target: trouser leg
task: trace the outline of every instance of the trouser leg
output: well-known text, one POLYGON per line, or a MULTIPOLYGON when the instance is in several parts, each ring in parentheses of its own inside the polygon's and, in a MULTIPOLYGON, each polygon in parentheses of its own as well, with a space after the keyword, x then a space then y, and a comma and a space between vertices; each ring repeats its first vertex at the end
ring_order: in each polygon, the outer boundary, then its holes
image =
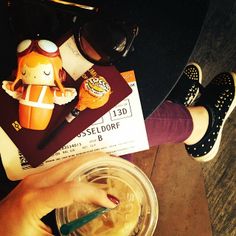
POLYGON ((151 115, 146 118, 145 122, 147 133, 149 143, 150 147, 155 146, 166 143, 181 143, 189 137, 191 133, 193 128, 193 124, 191 116, 187 108, 180 104, 174 103, 166 101, 160 105, 151 115))

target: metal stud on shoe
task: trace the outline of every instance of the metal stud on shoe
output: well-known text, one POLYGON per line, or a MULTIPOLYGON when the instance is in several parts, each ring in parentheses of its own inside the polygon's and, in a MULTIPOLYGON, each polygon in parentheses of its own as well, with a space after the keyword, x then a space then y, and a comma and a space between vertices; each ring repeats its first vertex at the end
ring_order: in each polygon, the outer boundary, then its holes
POLYGON ((189 63, 185 68, 177 84, 171 92, 167 99, 168 100, 188 106, 192 105, 199 94, 200 89, 202 80, 202 72, 200 66, 196 63, 189 63))

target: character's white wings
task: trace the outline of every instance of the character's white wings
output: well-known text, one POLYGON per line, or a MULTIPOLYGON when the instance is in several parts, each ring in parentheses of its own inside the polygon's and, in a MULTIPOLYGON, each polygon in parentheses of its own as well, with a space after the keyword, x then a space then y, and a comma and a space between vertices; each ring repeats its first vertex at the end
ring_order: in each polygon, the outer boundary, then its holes
POLYGON ((14 91, 10 90, 10 87, 13 82, 11 81, 6 81, 6 80, 2 82, 2 88, 4 89, 6 93, 15 99, 20 100, 22 96, 22 91, 16 90, 14 91))
POLYGON ((76 89, 74 88, 65 88, 65 93, 58 95, 57 96, 58 89, 54 89, 54 103, 60 105, 62 105, 70 102, 76 97, 77 93, 76 89))

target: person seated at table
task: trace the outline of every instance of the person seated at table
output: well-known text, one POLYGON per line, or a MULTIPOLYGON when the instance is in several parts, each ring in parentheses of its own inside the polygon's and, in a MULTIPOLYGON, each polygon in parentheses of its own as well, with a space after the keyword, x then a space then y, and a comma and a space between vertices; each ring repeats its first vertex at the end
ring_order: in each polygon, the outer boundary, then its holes
POLYGON ((235 86, 236 88, 236 74, 232 72, 224 72, 215 76, 208 85, 204 88, 199 84, 202 80, 202 74, 201 67, 196 63, 189 63, 185 68, 178 83, 165 102, 162 103, 150 116, 146 118, 145 123, 150 147, 166 143, 184 143, 187 151, 194 160, 201 161, 210 161, 215 157, 219 149, 224 124, 236 105, 235 86), (199 97, 199 89, 201 94, 199 97))

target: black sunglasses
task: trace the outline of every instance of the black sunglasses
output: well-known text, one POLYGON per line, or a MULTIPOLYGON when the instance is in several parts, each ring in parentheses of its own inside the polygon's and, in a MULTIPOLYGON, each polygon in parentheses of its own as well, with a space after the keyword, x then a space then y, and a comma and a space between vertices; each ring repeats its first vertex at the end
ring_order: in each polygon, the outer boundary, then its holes
POLYGON ((113 64, 122 58, 126 56, 131 49, 133 49, 133 42, 137 35, 139 29, 137 25, 105 16, 99 15, 86 20, 77 18, 75 22, 74 33, 74 37, 76 45, 79 50, 84 57, 91 62, 95 64, 104 65, 109 65, 113 64))
POLYGON ((115 19, 114 16, 103 11, 103 9, 93 4, 80 4, 74 0, 22 0, 16 1, 10 0, 9 10, 11 10, 11 21, 15 27, 16 34, 20 36, 18 41, 21 41, 26 38, 34 38, 42 37, 47 38, 53 41, 59 37, 62 31, 66 32, 73 28, 74 39, 80 53, 89 61, 95 64, 104 65, 111 65, 127 55, 133 48, 132 44, 138 33, 138 26, 129 22, 115 19))

